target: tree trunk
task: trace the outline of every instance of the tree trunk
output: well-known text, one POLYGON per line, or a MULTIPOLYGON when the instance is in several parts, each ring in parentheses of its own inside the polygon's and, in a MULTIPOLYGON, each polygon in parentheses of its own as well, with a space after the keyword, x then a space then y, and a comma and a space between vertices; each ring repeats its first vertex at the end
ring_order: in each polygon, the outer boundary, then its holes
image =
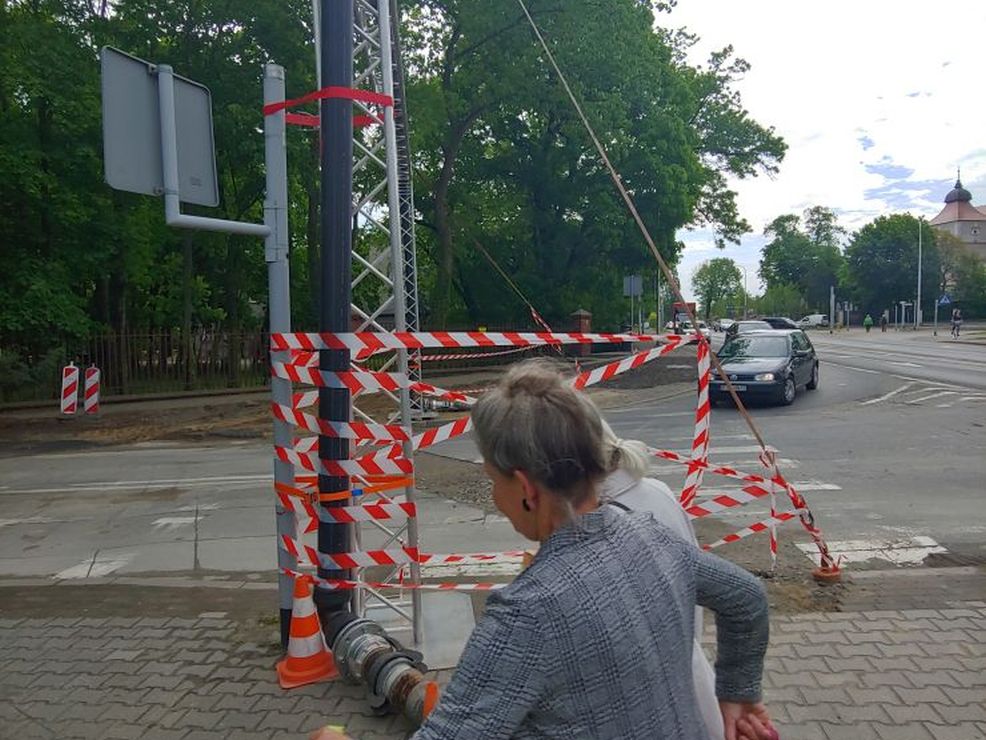
POLYGON ((454 248, 450 218, 450 211, 448 199, 450 185, 453 177, 455 161, 467 133, 472 124, 480 115, 482 108, 472 110, 460 123, 451 126, 442 148, 443 158, 442 170, 433 190, 433 197, 435 216, 435 227, 438 239, 438 271, 436 289, 432 311, 432 320, 434 328, 445 329, 451 306, 451 296, 454 274, 454 248))

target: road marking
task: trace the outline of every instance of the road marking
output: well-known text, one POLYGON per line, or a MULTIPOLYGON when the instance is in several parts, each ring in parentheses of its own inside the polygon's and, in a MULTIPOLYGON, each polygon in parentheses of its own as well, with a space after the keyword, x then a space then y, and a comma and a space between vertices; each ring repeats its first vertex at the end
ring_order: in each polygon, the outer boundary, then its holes
POLYGON ((181 528, 196 523, 197 517, 162 517, 152 521, 151 526, 156 530, 160 530, 164 532, 174 532, 181 528))
POLYGON ((137 490, 159 490, 179 487, 183 488, 204 487, 214 486, 218 487, 254 483, 265 483, 273 480, 272 474, 263 474, 250 476, 233 476, 181 479, 166 479, 146 481, 117 481, 78 483, 69 483, 62 487, 46 488, 32 488, 3 491, 0 496, 28 494, 66 493, 83 493, 87 492, 116 493, 137 490))
POLYGON ((902 361, 890 361, 889 364, 906 367, 921 368, 924 366, 922 365, 910 362, 902 361))
POLYGON ((986 396, 965 396, 958 399, 966 402, 971 401, 979 401, 986 400, 986 396))
POLYGON ((121 553, 110 556, 99 556, 97 551, 92 557, 85 560, 52 576, 56 580, 84 579, 105 576, 127 565, 134 556, 134 553, 121 553))
POLYGON ((862 372, 872 374, 880 374, 880 371, 862 368, 836 363, 831 363, 837 366, 842 368, 862 372))
POLYGON ((955 391, 941 391, 924 397, 907 401, 906 403, 913 405, 936 398, 943 396, 950 395, 955 395, 958 393, 955 391))
POLYGON ((950 408, 954 405, 950 403, 944 403, 942 404, 937 404, 936 407, 939 408, 950 408))
MULTIPOLYGON (((272 478, 272 473, 264 474, 219 476, 173 479, 158 479, 143 481, 117 481, 101 483, 99 485, 114 487, 124 487, 136 485, 174 485, 181 484, 186 485, 198 483, 233 482, 264 480, 272 478)), ((72 483, 69 487, 90 487, 97 484, 91 483, 72 483)))
POLYGON ((896 395, 910 388, 915 384, 911 383, 900 387, 884 395, 861 403, 860 405, 865 406, 871 405, 883 402, 896 395))
MULTIPOLYGON (((931 537, 917 536, 909 539, 897 540, 865 540, 827 541, 830 554, 843 564, 861 563, 871 560, 884 560, 899 565, 916 565, 922 563, 928 555, 948 552, 931 537)), ((818 565, 819 554, 814 544, 809 542, 796 545, 810 559, 818 565)))
MULTIPOLYGON (((901 380, 928 384, 926 383, 933 382, 924 377, 924 379, 911 376, 906 376, 898 374, 893 374, 893 377, 901 380)), ((973 390, 967 386, 964 386, 937 381, 933 381, 935 386, 945 388, 963 390, 973 390)))

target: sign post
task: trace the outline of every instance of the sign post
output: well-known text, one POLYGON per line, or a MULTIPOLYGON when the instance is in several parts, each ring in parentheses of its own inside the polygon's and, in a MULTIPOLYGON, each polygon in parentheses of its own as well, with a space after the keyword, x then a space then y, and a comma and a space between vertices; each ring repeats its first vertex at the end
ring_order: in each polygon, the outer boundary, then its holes
POLYGON ((938 331, 938 322, 939 306, 946 306, 951 304, 951 299, 948 294, 944 294, 935 302, 934 311, 934 326, 933 335, 937 337, 938 331))

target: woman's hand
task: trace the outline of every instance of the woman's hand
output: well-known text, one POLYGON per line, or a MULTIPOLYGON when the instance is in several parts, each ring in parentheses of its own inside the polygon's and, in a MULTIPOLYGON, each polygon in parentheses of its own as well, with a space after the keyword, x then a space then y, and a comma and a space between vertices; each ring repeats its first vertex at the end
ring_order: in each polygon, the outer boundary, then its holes
POLYGON ((747 703, 720 701, 719 704, 723 720, 725 733, 725 740, 779 740, 779 734, 772 724, 765 706, 761 703, 747 703))

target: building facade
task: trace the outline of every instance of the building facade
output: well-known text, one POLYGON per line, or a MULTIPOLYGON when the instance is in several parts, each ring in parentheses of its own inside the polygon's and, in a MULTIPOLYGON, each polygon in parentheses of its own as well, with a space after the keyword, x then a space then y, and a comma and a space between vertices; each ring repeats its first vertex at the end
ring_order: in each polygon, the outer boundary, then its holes
POLYGON ((937 216, 929 222, 933 227, 949 233, 961 240, 976 256, 986 261, 986 206, 972 206, 972 194, 962 187, 961 180, 957 178, 955 186, 945 197, 945 206, 937 216))

